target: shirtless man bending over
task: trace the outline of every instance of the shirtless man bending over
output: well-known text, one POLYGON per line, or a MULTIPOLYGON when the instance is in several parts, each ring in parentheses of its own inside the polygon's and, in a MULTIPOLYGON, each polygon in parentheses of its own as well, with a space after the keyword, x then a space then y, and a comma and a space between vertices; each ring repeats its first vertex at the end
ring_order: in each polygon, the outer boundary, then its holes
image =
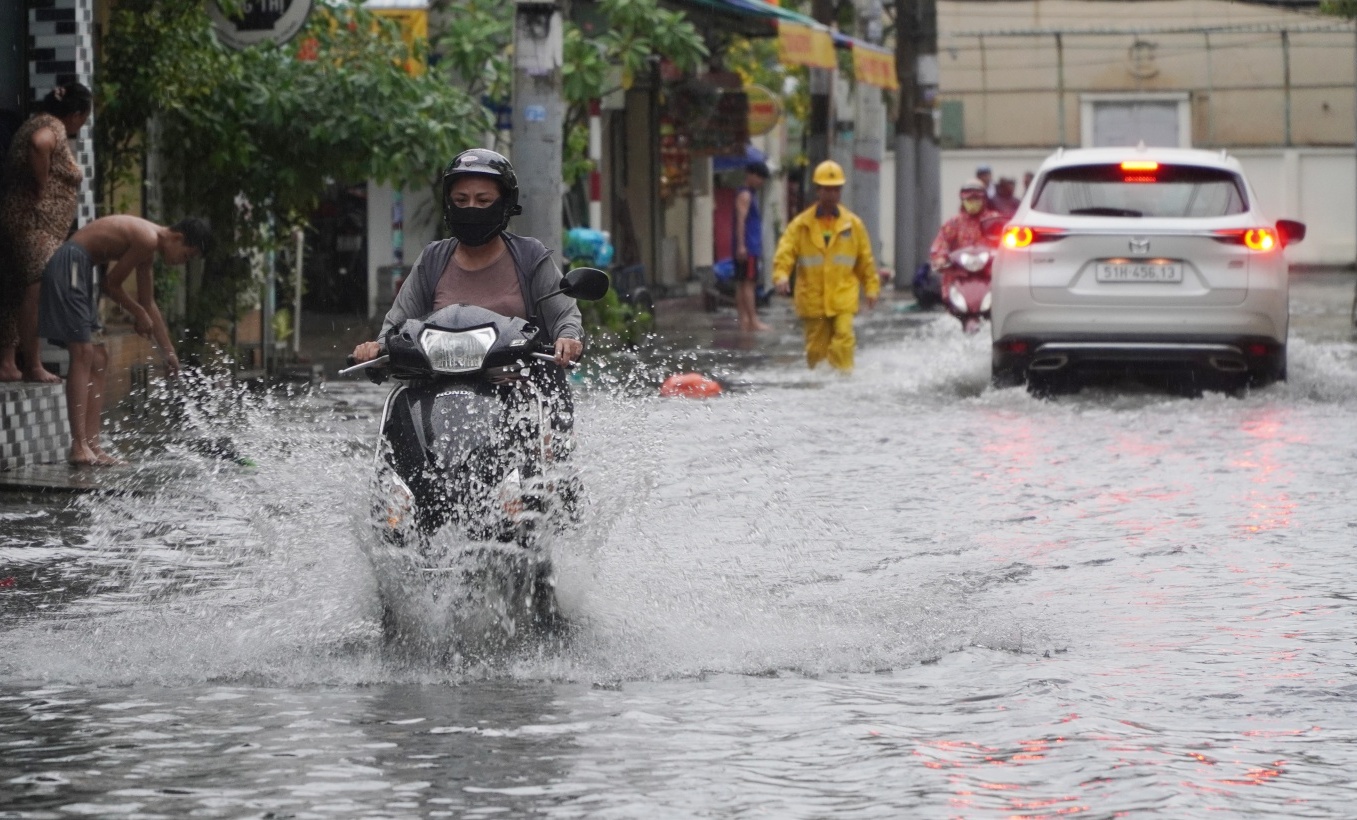
POLYGON ((65 347, 69 350, 70 367, 65 389, 72 442, 68 462, 77 465, 108 465, 121 463, 102 449, 100 442, 101 419, 107 354, 99 334, 98 295, 107 295, 130 315, 137 333, 157 343, 169 373, 176 376, 180 368, 165 322, 153 295, 152 264, 157 253, 169 265, 180 265, 206 252, 210 239, 210 228, 201 219, 189 218, 167 227, 134 216, 114 215, 90 221, 57 250, 44 270, 39 315, 39 335, 65 347), (137 285, 135 300, 124 288, 124 283, 135 272, 137 285), (111 266, 96 290, 95 267, 103 265, 111 266))

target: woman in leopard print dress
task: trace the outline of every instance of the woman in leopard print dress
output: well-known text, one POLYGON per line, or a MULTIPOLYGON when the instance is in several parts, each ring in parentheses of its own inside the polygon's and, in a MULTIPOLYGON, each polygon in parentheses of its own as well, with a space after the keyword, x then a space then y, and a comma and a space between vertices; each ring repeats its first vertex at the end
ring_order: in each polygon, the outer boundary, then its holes
POLYGON ((16 133, 4 163, 3 197, 0 201, 0 239, 9 257, 0 262, 0 381, 60 382, 59 378, 42 367, 39 353, 37 318, 43 269, 57 248, 66 240, 76 216, 79 192, 83 174, 68 145, 88 120, 92 107, 91 91, 76 81, 55 88, 39 104, 39 109, 16 133), (22 368, 15 352, 22 352, 22 368))

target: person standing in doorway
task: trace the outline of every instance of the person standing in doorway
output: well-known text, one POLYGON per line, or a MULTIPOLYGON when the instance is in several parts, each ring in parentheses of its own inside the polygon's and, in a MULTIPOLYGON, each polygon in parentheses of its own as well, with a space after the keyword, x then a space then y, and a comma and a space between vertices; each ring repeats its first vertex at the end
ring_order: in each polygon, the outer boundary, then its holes
POLYGON ((812 179, 817 188, 817 203, 797 215, 779 240, 774 261, 773 281, 777 292, 784 295, 792 292, 791 275, 796 272, 794 303, 797 314, 803 321, 807 365, 812 369, 825 359, 838 371, 848 373, 853 369, 855 344, 853 322, 863 295, 869 309, 875 307, 880 288, 880 281, 871 249, 870 238, 862 220, 840 204, 845 179, 842 167, 833 161, 824 161, 816 167, 812 179))
POLYGON ((0 309, 0 381, 60 382, 60 378, 42 367, 37 322, 44 266, 69 234, 75 220, 83 174, 66 140, 75 138, 88 119, 92 109, 92 93, 82 83, 70 82, 51 90, 39 104, 39 110, 21 126, 14 137, 3 167, 3 197, 0 201, 0 309))
POLYGON ((736 289, 736 306, 741 330, 748 332, 770 330, 769 326, 759 320, 757 312, 757 287, 762 275, 763 246, 762 223, 758 199, 760 190, 770 175, 769 167, 761 160, 746 164, 745 185, 738 190, 735 205, 734 254, 736 289))

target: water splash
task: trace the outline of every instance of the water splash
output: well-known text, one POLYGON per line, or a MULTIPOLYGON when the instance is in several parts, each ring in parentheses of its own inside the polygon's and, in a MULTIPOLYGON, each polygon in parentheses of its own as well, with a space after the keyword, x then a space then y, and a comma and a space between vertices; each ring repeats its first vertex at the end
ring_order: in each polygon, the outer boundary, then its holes
MULTIPOLYGON (((346 382, 307 395, 252 393, 207 383, 147 404, 144 414, 166 421, 148 434, 144 418, 118 435, 137 462, 129 483, 160 487, 153 493, 90 496, 54 513, 51 532, 65 537, 33 559, 46 575, 43 607, 23 608, 21 622, 0 634, 7 676, 106 683, 259 680, 279 683, 455 680, 483 676, 609 680, 789 669, 820 673, 906 666, 978 643, 1024 652, 1057 642, 1060 618, 1037 612, 1018 619, 987 602, 995 586, 959 580, 968 555, 999 540, 1021 561, 1041 547, 1009 509, 968 501, 987 476, 1019 476, 1060 457, 1052 445, 1082 431, 1179 427, 1179 436, 1237 430, 1276 410, 1301 405, 1336 423, 1357 392, 1352 345, 1292 341, 1290 381, 1235 398, 1209 394, 1195 401, 1148 391, 1094 390, 1049 401, 988 386, 987 341, 959 334, 950 317, 938 315, 891 344, 863 347, 851 379, 758 362, 727 375, 749 386, 715 402, 678 402, 655 398, 651 382, 670 365, 697 362, 705 353, 674 351, 663 369, 597 368, 580 391, 577 460, 588 495, 583 522, 551 543, 559 602, 575 628, 565 645, 528 645, 490 663, 428 659, 394 664, 383 646, 377 579, 362 547, 373 438, 384 390, 346 382), (993 521, 994 535, 977 535, 977 518, 993 521)), ((1083 491, 1047 481, 1044 511, 1083 491)), ((1085 444, 1124 452, 1128 443, 1099 438, 1085 444)))

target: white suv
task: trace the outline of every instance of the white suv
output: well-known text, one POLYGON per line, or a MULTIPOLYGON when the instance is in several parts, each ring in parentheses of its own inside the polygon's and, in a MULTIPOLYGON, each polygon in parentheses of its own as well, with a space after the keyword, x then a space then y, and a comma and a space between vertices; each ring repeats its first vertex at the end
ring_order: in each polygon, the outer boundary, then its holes
POLYGON ((1281 249, 1304 238, 1305 225, 1288 220, 1272 223, 1263 217, 1238 161, 1219 151, 1138 148, 1065 149, 1046 159, 1003 235, 992 278, 992 379, 998 387, 1027 383, 1037 393, 1077 386, 1090 378, 1131 373, 1170 376, 1194 390, 1204 388, 1231 390, 1285 378, 1288 323, 1288 266, 1281 249))

